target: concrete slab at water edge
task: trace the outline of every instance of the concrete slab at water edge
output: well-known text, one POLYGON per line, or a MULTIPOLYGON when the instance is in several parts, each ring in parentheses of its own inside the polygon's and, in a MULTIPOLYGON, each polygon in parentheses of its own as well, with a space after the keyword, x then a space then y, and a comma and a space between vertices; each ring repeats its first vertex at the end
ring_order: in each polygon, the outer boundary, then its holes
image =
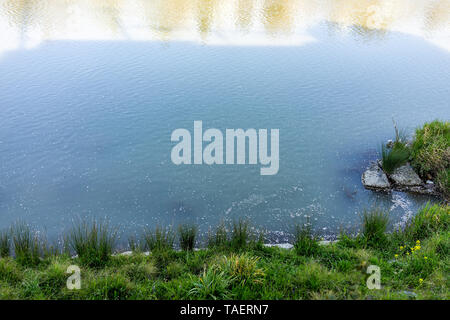
POLYGON ((415 186, 419 186, 423 185, 423 182, 408 162, 407 164, 406 164, 395 169, 393 173, 389 176, 396 185, 401 186, 408 187, 415 186))
POLYGON ((363 174, 361 179, 364 187, 371 190, 378 191, 388 191, 393 190, 433 196, 438 196, 440 195, 435 185, 431 180, 424 183, 409 163, 395 169, 392 174, 388 175, 382 170, 381 160, 371 162, 371 164, 363 174))
POLYGON ((365 172, 362 175, 361 179, 363 184, 366 189, 381 190, 390 190, 391 186, 387 176, 378 164, 377 162, 372 162, 365 172))

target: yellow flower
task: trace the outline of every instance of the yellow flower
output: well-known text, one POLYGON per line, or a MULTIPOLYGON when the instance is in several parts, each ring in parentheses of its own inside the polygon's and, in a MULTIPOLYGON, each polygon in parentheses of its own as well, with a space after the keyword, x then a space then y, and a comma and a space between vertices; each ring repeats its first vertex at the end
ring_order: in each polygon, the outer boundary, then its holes
POLYGON ((400 246, 400 250, 403 250, 405 248, 402 246, 400 246))
POLYGON ((409 252, 405 253, 408 255, 409 255, 409 252))
POLYGON ((426 261, 428 259, 426 255, 424 258, 426 261))
POLYGON ((415 250, 420 250, 421 247, 419 246, 415 246, 415 250))
POLYGON ((416 243, 419 244, 420 244, 420 240, 417 240, 416 243))
POLYGON ((398 258, 398 254, 395 254, 395 258, 398 258))
POLYGON ((423 283, 423 279, 421 277, 419 280, 420 285, 421 284, 423 283))

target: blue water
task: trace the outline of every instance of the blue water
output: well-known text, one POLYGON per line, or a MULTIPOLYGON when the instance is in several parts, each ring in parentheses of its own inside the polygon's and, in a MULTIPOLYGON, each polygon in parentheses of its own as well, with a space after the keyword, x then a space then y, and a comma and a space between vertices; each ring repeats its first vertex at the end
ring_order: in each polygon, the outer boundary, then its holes
POLYGON ((220 222, 246 217, 257 227, 267 230, 270 241, 284 241, 296 223, 303 223, 307 217, 324 236, 335 234, 342 228, 357 228, 361 210, 376 204, 388 208, 395 223, 431 199, 402 193, 381 194, 365 190, 359 179, 367 164, 378 157, 380 144, 394 135, 392 118, 409 134, 426 120, 450 119, 450 56, 448 51, 417 36, 391 31, 369 38, 354 32, 343 34, 336 32, 328 23, 320 22, 307 30, 316 41, 297 46, 241 46, 213 45, 189 41, 79 40, 45 40, 30 48, 18 47, 4 52, 0 59, 0 229, 19 219, 32 223, 54 235, 71 225, 73 219, 79 217, 105 217, 128 232, 145 226, 166 225, 196 222, 203 233, 220 222), (280 169, 276 176, 260 176, 259 165, 212 166, 174 165, 171 161, 171 132, 178 128, 186 128, 193 132, 193 120, 202 120, 204 129, 209 128, 278 128, 280 132, 280 169))

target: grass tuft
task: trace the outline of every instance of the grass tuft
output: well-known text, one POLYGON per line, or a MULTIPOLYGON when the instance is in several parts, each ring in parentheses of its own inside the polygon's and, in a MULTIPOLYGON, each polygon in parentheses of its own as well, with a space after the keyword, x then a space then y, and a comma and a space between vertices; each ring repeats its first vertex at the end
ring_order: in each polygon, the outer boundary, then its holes
POLYGON ((251 235, 248 221, 244 219, 239 219, 238 221, 234 221, 232 227, 231 242, 231 246, 235 249, 241 249, 246 247, 248 243, 251 239, 251 235))
POLYGON ((222 299, 231 299, 233 296, 229 289, 234 279, 227 275, 223 271, 219 271, 213 268, 208 269, 203 271, 202 275, 199 277, 191 277, 191 288, 187 294, 188 298, 193 299, 211 299, 215 300, 222 299))
POLYGON ((387 240, 386 233, 387 227, 389 223, 389 213, 377 208, 370 210, 365 210, 362 216, 363 238, 367 246, 372 247, 379 247, 385 245, 387 240))
POLYGON ((194 249, 197 232, 197 227, 195 226, 183 225, 179 227, 179 238, 180 246, 183 251, 191 251, 194 249))
POLYGON ((259 284, 263 283, 265 274, 263 270, 258 267, 259 258, 251 255, 248 253, 235 254, 233 253, 229 256, 223 256, 217 265, 217 268, 222 271, 238 282, 240 285, 244 285, 248 282, 255 284, 259 284))
POLYGON ((143 240, 142 242, 136 235, 132 235, 128 237, 128 245, 131 251, 133 252, 140 253, 144 251, 145 249, 145 244, 143 244, 143 240))
POLYGON ((12 226, 10 231, 11 235, 14 252, 17 261, 20 265, 27 266, 34 266, 38 265, 40 261, 41 251, 41 246, 42 244, 37 234, 26 223, 18 221, 12 226))
POLYGON ((382 168, 386 173, 390 174, 397 168, 405 164, 409 160, 410 156, 410 149, 407 144, 407 137, 404 131, 399 131, 397 124, 393 120, 395 132, 395 141, 390 145, 382 144, 381 148, 382 162, 382 168))
POLYGON ((222 221, 217 227, 214 233, 210 232, 208 236, 208 247, 210 248, 214 248, 214 247, 218 248, 227 246, 228 242, 228 235, 225 224, 222 221))
POLYGON ((94 220, 90 222, 83 221, 74 226, 70 233, 67 240, 71 249, 76 253, 83 264, 90 267, 97 268, 105 266, 110 259, 114 246, 115 246, 117 233, 109 227, 105 221, 98 222, 94 220))
POLYGON ((170 228, 163 228, 158 226, 153 230, 146 230, 144 233, 144 240, 146 248, 151 251, 161 251, 172 250, 174 242, 175 236, 170 228))
POLYGON ((391 148, 388 147, 384 144, 382 144, 382 152, 381 150, 382 158, 382 167, 385 172, 389 174, 393 173, 395 169, 405 164, 409 159, 410 155, 410 151, 408 147, 402 142, 396 141, 391 148))
POLYGON ((295 236, 294 245, 295 251, 296 249, 297 254, 308 257, 316 254, 319 252, 320 248, 317 237, 313 236, 311 225, 310 223, 306 223, 306 224, 302 226, 296 225, 294 235, 295 236))
POLYGON ((1 231, 0 232, 0 257, 6 257, 10 256, 10 234, 8 230, 3 230, 1 231))
POLYGON ((445 205, 433 204, 428 203, 422 208, 421 208, 408 224, 405 229, 405 233, 410 240, 414 240, 418 239, 420 240, 424 239, 431 234, 440 231, 444 231, 448 229, 449 225, 450 205, 445 205))

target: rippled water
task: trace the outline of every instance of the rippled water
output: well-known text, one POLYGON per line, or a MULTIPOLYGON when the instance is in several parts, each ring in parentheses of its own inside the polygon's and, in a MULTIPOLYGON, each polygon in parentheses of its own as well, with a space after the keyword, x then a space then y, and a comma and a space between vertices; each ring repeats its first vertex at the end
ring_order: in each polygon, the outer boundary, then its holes
POLYGON ((376 158, 380 143, 394 136, 392 118, 409 133, 426 120, 450 118, 450 1, 326 1, 236 0, 92 1, 70 0, 34 1, 0 0, 0 228, 20 219, 29 221, 54 234, 69 226, 73 218, 88 216, 105 217, 127 229, 137 229, 143 225, 195 222, 205 231, 220 221, 246 217, 268 230, 272 240, 283 240, 294 224, 305 222, 305 215, 325 234, 356 225, 359 220, 358 212, 374 203, 391 209, 393 221, 400 221, 429 199, 400 193, 378 194, 362 189, 360 176, 369 161, 376 158), (204 128, 280 128, 280 170, 276 176, 259 176, 259 166, 174 166, 170 159, 170 133, 177 128, 193 129, 193 120, 202 120, 204 128))

